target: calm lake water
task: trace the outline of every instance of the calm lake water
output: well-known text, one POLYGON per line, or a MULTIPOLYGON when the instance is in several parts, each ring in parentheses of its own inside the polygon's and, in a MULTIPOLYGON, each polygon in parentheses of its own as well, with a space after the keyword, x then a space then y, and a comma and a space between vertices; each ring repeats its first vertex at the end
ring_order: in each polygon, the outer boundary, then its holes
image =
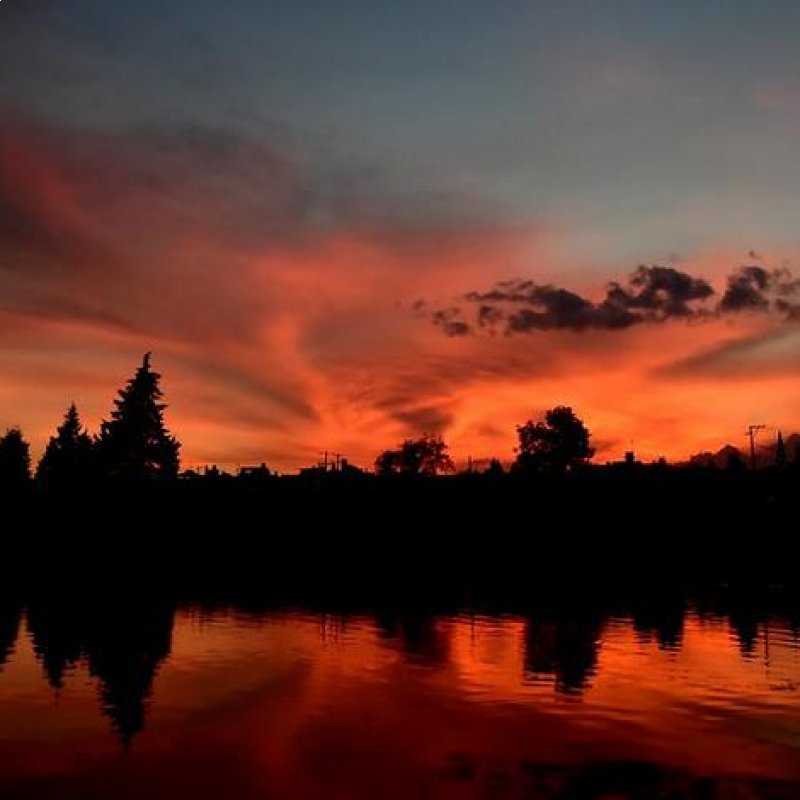
POLYGON ((110 607, 71 609, 55 603, 42 606, 4 606, 0 614, 0 798, 265 798, 374 800, 400 798, 800 798, 800 653, 797 628, 778 616, 701 612, 691 606, 634 614, 567 613, 518 616, 395 614, 332 615, 299 611, 257 612, 223 608, 152 606, 134 610, 110 607))

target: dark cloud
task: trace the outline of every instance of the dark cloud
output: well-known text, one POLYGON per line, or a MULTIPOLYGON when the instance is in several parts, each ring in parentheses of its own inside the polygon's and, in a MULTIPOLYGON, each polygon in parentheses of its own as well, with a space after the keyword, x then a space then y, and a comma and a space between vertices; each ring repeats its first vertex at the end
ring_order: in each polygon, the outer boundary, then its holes
POLYGON ((457 306, 432 312, 432 317, 434 324, 441 328, 446 335, 453 337, 470 335, 471 331, 470 325, 463 319, 461 309, 457 306))
POLYGON ((719 304, 720 312, 735 312, 745 310, 755 311, 768 310, 770 303, 765 293, 770 284, 771 277, 769 272, 760 266, 748 266, 740 268, 738 272, 728 277, 726 290, 719 304))
POLYGON ((694 303, 708 300, 714 293, 714 288, 702 278, 696 278, 673 267, 655 266, 640 266, 630 278, 627 287, 614 282, 609 285, 606 299, 624 308, 645 311, 664 318, 693 316, 699 312, 694 303))
POLYGON ((575 294, 566 290, 548 286, 536 287, 530 291, 532 304, 540 310, 524 308, 510 315, 508 319, 509 332, 514 332, 536 328, 582 328, 590 324, 593 309, 592 304, 575 294))
POLYGON ((558 330, 580 331, 593 330, 620 330, 644 323, 656 323, 674 319, 699 320, 742 311, 773 312, 790 321, 800 320, 800 304, 789 299, 800 294, 800 283, 785 269, 771 271, 759 266, 745 266, 728 278, 725 292, 717 304, 713 302, 716 292, 708 281, 671 267, 653 265, 640 267, 623 283, 612 281, 607 285, 604 298, 598 303, 564 288, 536 283, 530 280, 502 281, 486 292, 471 291, 462 298, 469 304, 467 311, 458 306, 431 312, 432 321, 450 336, 464 336, 480 330, 513 334, 558 330))
MULTIPOLYGON (((472 292, 465 296, 465 300, 477 304, 476 323, 478 327, 495 331, 500 327, 507 333, 519 333, 537 330, 574 330, 579 331, 594 328, 613 329, 627 327, 636 322, 635 316, 625 308, 623 297, 609 297, 602 303, 596 304, 568 290, 550 285, 540 285, 528 280, 518 282, 504 281, 486 293, 472 292)), ((460 331, 465 334, 470 333, 472 329, 461 311, 457 319, 461 324, 460 331)), ((434 318, 434 324, 442 325, 442 321, 434 318)))
POLYGON ((478 308, 477 323, 480 327, 485 328, 494 329, 497 324, 502 320, 502 312, 492 305, 481 303, 478 308))
POLYGON ((452 423, 454 419, 452 414, 439 407, 431 405, 421 407, 394 411, 393 416, 408 427, 410 434, 417 435, 421 433, 438 434, 444 433, 452 423))
POLYGON ((726 290, 718 306, 720 313, 733 313, 741 311, 768 312, 772 311, 782 315, 789 321, 797 321, 800 317, 800 304, 792 302, 792 297, 800 295, 800 280, 794 278, 791 272, 786 268, 772 270, 756 265, 743 266, 735 273, 728 277, 726 290))

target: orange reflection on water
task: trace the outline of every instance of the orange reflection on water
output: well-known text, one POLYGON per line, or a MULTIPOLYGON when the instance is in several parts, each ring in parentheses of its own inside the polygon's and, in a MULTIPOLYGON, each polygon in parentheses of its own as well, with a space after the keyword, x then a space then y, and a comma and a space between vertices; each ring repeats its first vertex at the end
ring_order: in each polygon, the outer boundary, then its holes
POLYGON ((537 781, 563 782, 588 763, 646 762, 671 775, 800 780, 800 655, 794 635, 784 622, 756 625, 754 641, 723 619, 682 614, 658 630, 628 618, 603 619, 600 615, 556 617, 311 616, 296 613, 244 614, 232 611, 204 612, 188 609, 175 614, 169 653, 156 669, 151 693, 144 697, 145 725, 124 755, 97 703, 98 686, 108 679, 89 672, 82 660, 69 670, 57 695, 46 684, 27 637, 21 637, 0 678, 0 786, 20 797, 140 797, 154 786, 167 787, 155 796, 316 798, 521 797, 537 781))

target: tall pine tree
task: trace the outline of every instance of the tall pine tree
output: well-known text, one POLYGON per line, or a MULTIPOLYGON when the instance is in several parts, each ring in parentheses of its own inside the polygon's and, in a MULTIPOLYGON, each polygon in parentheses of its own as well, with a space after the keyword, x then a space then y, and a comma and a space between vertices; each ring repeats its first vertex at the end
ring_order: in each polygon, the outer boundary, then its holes
POLYGON ((161 402, 160 375, 152 371, 150 362, 151 354, 147 353, 135 374, 119 392, 110 420, 102 422, 97 444, 100 462, 103 472, 110 477, 132 480, 153 479, 167 479, 176 477, 179 469, 179 443, 165 427, 163 413, 166 406, 161 402))
POLYGON ((55 436, 51 437, 37 468, 36 479, 48 485, 58 485, 79 483, 91 478, 93 465, 93 443, 89 434, 82 426, 76 406, 73 402, 65 413, 63 423, 58 427, 55 436))

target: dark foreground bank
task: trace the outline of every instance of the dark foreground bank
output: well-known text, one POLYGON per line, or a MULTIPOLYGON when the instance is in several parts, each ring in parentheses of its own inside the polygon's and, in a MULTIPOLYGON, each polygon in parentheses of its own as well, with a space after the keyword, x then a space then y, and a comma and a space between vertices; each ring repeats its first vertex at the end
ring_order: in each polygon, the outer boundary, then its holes
POLYGON ((800 585, 800 575, 794 555, 798 536, 798 474, 792 470, 733 474, 719 470, 589 470, 565 477, 465 475, 435 479, 290 478, 255 481, 192 481, 163 485, 81 487, 54 493, 35 489, 5 497, 2 533, 6 585, 42 589, 90 583, 124 591, 141 585, 181 593, 231 590, 261 593, 359 597, 510 598, 562 592, 568 597, 612 594, 619 589, 735 584, 779 585, 790 592, 800 585))

